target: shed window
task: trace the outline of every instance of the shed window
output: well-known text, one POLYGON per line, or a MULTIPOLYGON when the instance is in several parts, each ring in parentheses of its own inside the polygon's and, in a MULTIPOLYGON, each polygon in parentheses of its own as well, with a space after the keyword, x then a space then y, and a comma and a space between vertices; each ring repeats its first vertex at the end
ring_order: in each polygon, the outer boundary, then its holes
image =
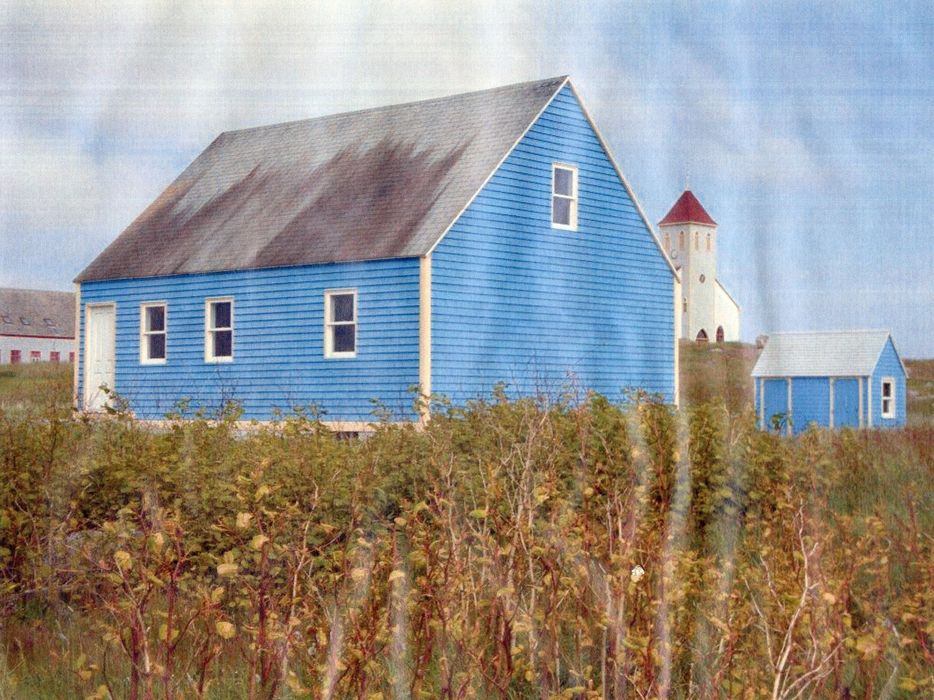
POLYGON ((882 378, 881 387, 881 416, 884 418, 895 418, 895 383, 894 379, 890 377, 882 378))
POLYGON ((55 327, 56 325, 55 321, 53 319, 49 318, 44 318, 44 322, 47 327, 55 327))
POLYGON ((233 298, 206 299, 205 316, 205 362, 229 362, 233 360, 234 306, 233 298))
POLYGON ((60 361, 60 352, 58 351, 50 351, 50 361, 54 363, 59 363, 60 361))
POLYGON ((578 180, 578 171, 575 166, 565 165, 554 163, 553 168, 552 207, 552 227, 576 230, 577 226, 578 180))
POLYGON ((20 323, 23 325, 31 325, 31 321, 29 318, 21 316, 20 319, 20 323))
POLYGON ((11 350, 10 355, 10 364, 19 364, 21 361, 21 350, 11 350))
POLYGON ((325 357, 332 358, 351 358, 356 356, 357 324, 357 291, 352 289, 330 290, 325 292, 325 327, 324 350, 325 357))
POLYGON ((0 321, 1 319, 4 324, 11 324, 12 320, 10 316, 6 314, 0 314, 0 321))
POLYGON ((30 363, 37 363, 41 361, 41 351, 30 351, 30 363))
POLYGON ((167 308, 165 303, 146 303, 141 305, 140 330, 140 362, 144 364, 165 364, 167 353, 167 308))

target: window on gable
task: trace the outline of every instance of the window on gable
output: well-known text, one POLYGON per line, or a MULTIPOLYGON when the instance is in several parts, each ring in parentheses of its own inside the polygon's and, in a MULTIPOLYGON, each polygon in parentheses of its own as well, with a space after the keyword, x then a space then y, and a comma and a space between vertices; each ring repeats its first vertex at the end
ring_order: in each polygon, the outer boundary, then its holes
POLYGON ((141 305, 140 330, 140 362, 144 364, 161 364, 166 361, 167 353, 167 306, 163 303, 145 303, 141 305))
POLYGON ((883 418, 895 418, 895 382, 893 378, 882 378, 881 387, 881 414, 883 418))
POLYGON ((578 169, 574 166, 553 163, 552 195, 552 227, 577 230, 578 179, 578 169))
POLYGON ((231 362, 233 358, 234 308, 233 298, 206 299, 205 314, 205 362, 231 362))
POLYGON ((347 289, 345 290, 330 290, 325 292, 325 327, 324 350, 325 357, 332 358, 350 358, 356 356, 357 342, 357 290, 347 289))

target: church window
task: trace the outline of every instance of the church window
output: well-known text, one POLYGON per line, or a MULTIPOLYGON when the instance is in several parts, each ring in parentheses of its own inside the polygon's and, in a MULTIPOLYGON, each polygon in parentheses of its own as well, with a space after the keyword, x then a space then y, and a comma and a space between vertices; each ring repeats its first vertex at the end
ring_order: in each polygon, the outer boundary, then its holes
POLYGON ((699 250, 699 233, 695 232, 694 240, 694 244, 695 250, 699 250))
POLYGON ((716 333, 716 343, 720 343, 724 342, 725 336, 724 330, 722 326, 718 326, 716 333))
POLYGON ((712 238, 710 233, 706 233, 706 249, 708 252, 712 250, 712 238))
POLYGON ((708 336, 705 330, 701 329, 698 333, 696 337, 696 342, 701 343, 705 343, 709 341, 708 336))
POLYGON ((687 297, 683 298, 683 312, 686 313, 688 308, 687 299, 685 298, 687 297))
POLYGON ((704 274, 700 274, 699 279, 700 283, 704 283, 706 280, 706 278, 704 274))
POLYGON ((665 250, 670 253, 671 251, 671 237, 669 233, 665 233, 665 240, 664 247, 665 245, 665 250))
POLYGON ((685 235, 683 231, 679 232, 679 247, 680 251, 685 249, 685 235))

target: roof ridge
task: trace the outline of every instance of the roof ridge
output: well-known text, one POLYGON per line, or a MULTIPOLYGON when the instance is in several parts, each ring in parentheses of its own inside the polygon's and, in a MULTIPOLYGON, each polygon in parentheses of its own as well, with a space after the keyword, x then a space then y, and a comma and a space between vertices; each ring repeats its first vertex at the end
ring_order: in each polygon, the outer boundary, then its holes
POLYGON ((843 329, 825 330, 803 331, 778 331, 765 334, 770 336, 789 335, 806 335, 829 334, 853 334, 886 333, 891 334, 890 329, 878 328, 874 329, 870 328, 863 328, 861 329, 843 329))
POLYGON ((258 130, 285 127, 333 118, 366 114, 441 101, 459 97, 474 96, 501 91, 505 91, 525 86, 540 85, 551 83, 560 84, 568 79, 570 75, 563 75, 543 79, 519 82, 495 87, 450 94, 436 97, 346 111, 336 112, 282 122, 278 122, 222 131, 217 138, 230 134, 242 134, 258 130))
POLYGON ((48 289, 13 287, 0 287, 0 292, 30 292, 47 293, 70 294, 74 294, 74 292, 62 290, 48 289))

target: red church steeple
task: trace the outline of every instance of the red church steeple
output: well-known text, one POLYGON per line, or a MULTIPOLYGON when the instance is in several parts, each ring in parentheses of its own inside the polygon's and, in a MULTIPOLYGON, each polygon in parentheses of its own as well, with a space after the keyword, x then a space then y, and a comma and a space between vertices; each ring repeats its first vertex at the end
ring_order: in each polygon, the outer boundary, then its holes
POLYGON ((659 225, 681 224, 692 223, 713 226, 717 226, 716 222, 712 219, 701 204, 690 190, 685 190, 667 214, 659 223, 659 225))

